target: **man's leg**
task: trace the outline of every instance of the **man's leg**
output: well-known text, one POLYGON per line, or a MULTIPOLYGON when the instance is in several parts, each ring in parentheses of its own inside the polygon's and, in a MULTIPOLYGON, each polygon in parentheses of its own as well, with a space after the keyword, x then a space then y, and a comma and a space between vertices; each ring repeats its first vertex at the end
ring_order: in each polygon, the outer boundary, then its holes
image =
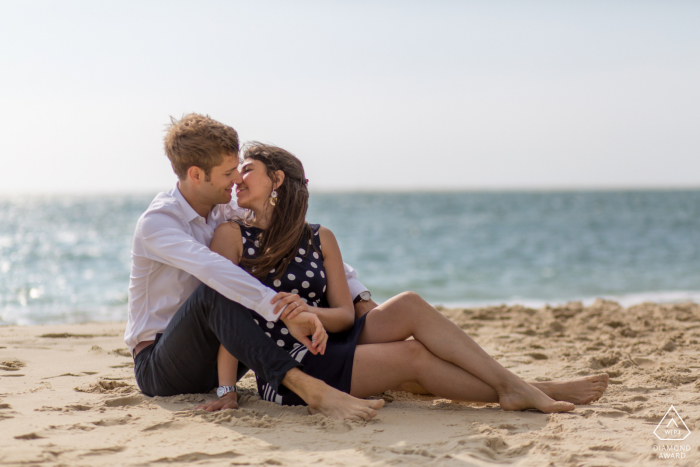
POLYGON ((255 323, 249 311, 241 305, 226 298, 202 283, 193 293, 174 316, 162 335, 153 346, 142 351, 136 358, 136 374, 139 385, 146 394, 164 396, 178 394, 207 392, 218 385, 216 360, 220 343, 244 365, 257 373, 277 390, 288 370, 302 365, 265 335, 255 323))
POLYGON ((139 386, 146 394, 163 396, 187 393, 207 392, 218 384, 216 359, 220 343, 241 362, 257 373, 279 392, 280 383, 298 395, 310 406, 311 410, 336 419, 371 419, 384 404, 384 400, 362 400, 341 392, 319 380, 303 373, 297 368, 302 365, 265 335, 255 323, 248 310, 236 303, 229 300, 203 284, 199 286, 175 315, 162 335, 154 345, 143 350, 136 358, 136 375, 139 386))

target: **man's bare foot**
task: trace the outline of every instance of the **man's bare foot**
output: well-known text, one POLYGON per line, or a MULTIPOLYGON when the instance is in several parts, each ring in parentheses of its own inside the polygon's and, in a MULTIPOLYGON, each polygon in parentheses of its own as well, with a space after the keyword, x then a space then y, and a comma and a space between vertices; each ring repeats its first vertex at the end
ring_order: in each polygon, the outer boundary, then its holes
POLYGON ((570 402, 576 404, 588 404, 599 399, 603 394, 607 388, 609 377, 607 373, 602 373, 572 380, 557 382, 531 382, 530 384, 539 389, 554 400, 570 402))
POLYGON ((374 400, 369 400, 359 399, 326 385, 316 396, 307 401, 309 405, 309 412, 313 414, 319 413, 331 418, 339 420, 349 419, 360 420, 370 420, 378 415, 376 411, 383 407, 384 403, 384 399, 374 400))
POLYGON ((551 398, 535 387, 527 383, 523 382, 504 392, 499 394, 499 403, 502 409, 507 410, 516 410, 537 409, 544 413, 554 413, 570 411, 574 409, 574 404, 568 402, 556 401, 551 398))

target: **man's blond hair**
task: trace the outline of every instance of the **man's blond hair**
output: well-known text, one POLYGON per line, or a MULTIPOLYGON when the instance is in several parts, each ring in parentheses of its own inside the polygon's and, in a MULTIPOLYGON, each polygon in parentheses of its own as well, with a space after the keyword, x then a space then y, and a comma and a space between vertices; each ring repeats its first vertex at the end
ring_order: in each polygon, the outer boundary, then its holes
POLYGON ((172 117, 164 141, 165 152, 170 161, 174 171, 180 180, 185 180, 189 167, 196 166, 203 170, 208 181, 212 168, 221 164, 225 155, 239 155, 239 142, 238 135, 235 129, 212 119, 208 116, 191 113, 182 117, 179 121, 172 117))

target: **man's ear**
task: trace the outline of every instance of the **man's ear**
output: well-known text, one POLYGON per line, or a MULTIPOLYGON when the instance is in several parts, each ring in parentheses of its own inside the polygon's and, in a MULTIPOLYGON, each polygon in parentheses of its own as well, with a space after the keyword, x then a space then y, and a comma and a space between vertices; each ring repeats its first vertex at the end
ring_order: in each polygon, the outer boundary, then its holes
POLYGON ((277 170, 275 173, 275 177, 276 179, 274 185, 273 183, 274 190, 278 189, 282 184, 284 181, 285 177, 285 173, 281 170, 277 170))
POLYGON ((203 181, 204 181, 204 173, 199 167, 195 166, 191 166, 187 171, 187 178, 188 178, 194 183, 198 185, 203 181))

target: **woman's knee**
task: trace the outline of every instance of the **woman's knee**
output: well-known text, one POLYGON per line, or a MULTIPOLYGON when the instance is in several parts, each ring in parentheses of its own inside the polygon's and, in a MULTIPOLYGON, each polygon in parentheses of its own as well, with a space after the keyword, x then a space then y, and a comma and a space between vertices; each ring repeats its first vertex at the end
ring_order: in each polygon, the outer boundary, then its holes
POLYGON ((397 296, 400 301, 406 303, 412 303, 420 301, 422 301, 422 299, 418 293, 411 291, 406 291, 401 293, 397 296))
POLYGON ((432 308, 419 294, 411 291, 407 291, 397 295, 397 305, 396 310, 401 312, 406 315, 414 313, 423 313, 432 308))

